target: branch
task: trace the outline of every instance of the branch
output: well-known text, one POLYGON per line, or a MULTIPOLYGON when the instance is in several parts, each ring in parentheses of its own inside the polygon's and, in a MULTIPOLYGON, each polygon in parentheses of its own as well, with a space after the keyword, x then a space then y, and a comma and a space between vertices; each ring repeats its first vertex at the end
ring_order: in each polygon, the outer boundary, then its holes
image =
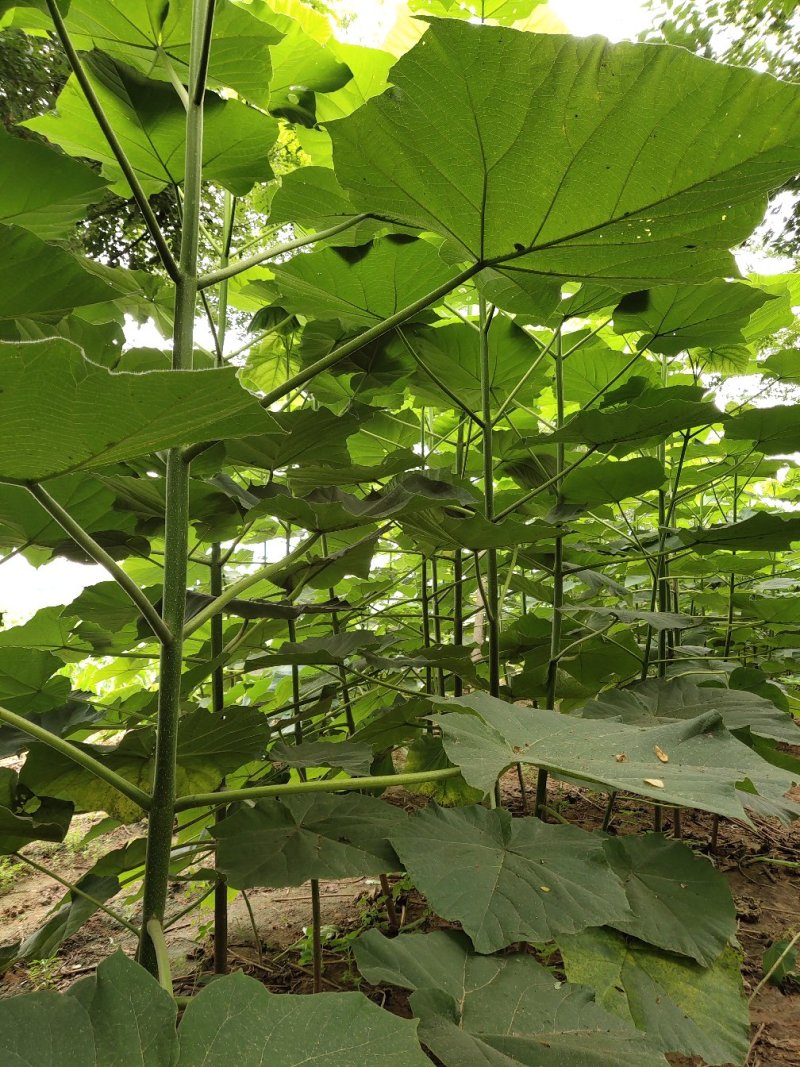
POLYGON ((91 558, 104 567, 125 592, 137 607, 155 635, 163 644, 168 645, 172 642, 173 636, 158 612, 139 587, 133 580, 119 565, 69 514, 39 483, 27 483, 26 487, 42 507, 91 558))
POLYGON ((480 262, 474 264, 429 293, 345 343, 336 348, 326 356, 318 360, 265 395, 260 401, 263 406, 268 407, 315 377, 321 372, 334 366, 343 359, 398 327, 412 317, 435 303, 479 272, 483 268, 480 262))
POLYGON ((35 870, 48 876, 63 886, 70 892, 76 896, 84 899, 106 914, 137 937, 140 937, 140 930, 123 916, 102 902, 81 889, 79 885, 70 882, 55 872, 39 864, 24 854, 18 852, 12 854, 15 858, 29 865, 35 870))
MULTIPOLYGON (((410 318, 431 305, 482 270, 481 263, 476 263, 442 285, 351 340, 339 346, 330 353, 292 377, 259 400, 263 407, 268 407, 311 380, 323 371, 333 367, 343 359, 403 324, 410 318)), ((188 463, 211 447, 216 442, 203 442, 185 449, 182 458, 188 463)))
POLYGON ((145 811, 150 809, 151 797, 138 787, 107 767, 88 753, 46 729, 0 706, 0 720, 38 740, 64 755, 110 785, 145 811))
POLYGON ((229 586, 218 596, 185 623, 183 634, 184 638, 188 637, 224 608, 243 591, 264 580, 269 580, 272 575, 279 574, 285 567, 294 563, 319 539, 320 534, 311 534, 298 545, 294 550, 281 560, 275 563, 265 565, 229 586))
POLYGON ((481 417, 471 410, 467 404, 461 400, 458 396, 423 360, 410 343, 402 329, 397 327, 396 332, 409 353, 420 368, 448 398, 452 400, 463 413, 485 431, 485 425, 481 417))
POLYGON ((194 77, 190 89, 191 101, 194 106, 199 108, 204 100, 210 55, 212 41, 214 20, 216 4, 216 0, 206 0, 206 8, 202 32, 200 49, 195 71, 190 72, 190 77, 194 77))
POLYGON ((160 257, 169 277, 176 283, 180 276, 179 268, 162 232, 152 208, 136 174, 110 124, 69 35, 56 0, 46 0, 47 7, 53 22, 58 37, 86 99, 129 186, 159 253, 160 257))
POLYGON ((337 235, 370 217, 366 214, 361 214, 327 229, 319 231, 307 237, 293 239, 243 260, 239 260, 200 277, 198 281, 198 289, 202 290, 286 253, 308 246, 337 235))
POLYGON ((512 504, 508 506, 494 517, 495 521, 500 521, 515 510, 558 482, 566 475, 581 465, 597 451, 597 446, 593 445, 575 461, 566 467, 562 471, 536 487, 512 504))
POLYGON ((325 793, 350 790, 379 789, 449 779, 461 774, 460 768, 452 767, 447 769, 369 777, 326 779, 318 779, 304 782, 300 781, 276 785, 186 795, 177 799, 175 805, 176 812, 198 807, 227 805, 233 802, 280 796, 321 792, 325 793))

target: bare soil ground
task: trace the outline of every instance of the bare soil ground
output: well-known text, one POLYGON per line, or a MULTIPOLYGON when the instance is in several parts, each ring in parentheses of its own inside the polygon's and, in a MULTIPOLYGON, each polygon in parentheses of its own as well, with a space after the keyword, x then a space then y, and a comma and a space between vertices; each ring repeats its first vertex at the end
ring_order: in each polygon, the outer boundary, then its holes
MULTIPOLYGON (((730 882, 737 908, 745 990, 750 996, 763 975, 762 954, 772 943, 789 938, 800 929, 800 866, 780 866, 800 862, 800 824, 787 828, 760 819, 755 827, 721 821, 715 850, 711 853, 712 815, 683 811, 680 832, 686 843, 708 855, 730 882)), ((229 905, 229 966, 251 974, 275 992, 310 992, 312 987, 310 948, 311 897, 308 885, 290 889, 254 890, 247 895, 253 918, 240 894, 229 905)), ((348 949, 356 935, 371 924, 388 925, 376 878, 321 883, 321 905, 325 942, 325 989, 361 989, 374 1000, 400 1015, 410 1014, 403 991, 361 983, 348 949)), ((39 964, 13 966, 0 980, 0 997, 44 987, 64 989, 77 978, 92 972, 98 963, 118 947, 130 955, 135 950, 134 936, 100 911, 62 947, 56 959, 39 964)), ((767 984, 751 1002, 752 1043, 746 1067, 798 1067, 800 1063, 800 986, 788 984, 783 990, 767 984)), ((0 944, 20 940, 38 928, 64 892, 62 885, 27 867, 0 866, 0 944)), ((209 980, 212 970, 210 901, 176 922, 167 933, 177 993, 189 995, 209 980)), ((84 846, 80 838, 98 819, 81 815, 64 845, 30 845, 25 853, 74 883, 104 852, 142 834, 142 826, 122 827, 84 846)), ((551 786, 547 804, 570 822, 590 829, 602 826, 605 798, 557 784, 551 786)), ((403 927, 425 930, 448 925, 431 916, 419 895, 394 879, 397 913, 403 927)), ((634 833, 652 828, 654 809, 633 798, 619 797, 610 833, 634 833)), ((517 774, 508 774, 502 784, 503 805, 514 814, 523 814, 517 774)), ((136 922, 139 904, 134 884, 109 903, 136 922)), ((199 891, 176 881, 171 888, 170 913, 177 914, 199 891)), ((421 805, 422 799, 398 790, 391 800, 409 808, 421 805)), ((671 1055, 673 1067, 700 1067, 700 1061, 671 1055)), ((671 812, 666 810, 663 827, 668 836, 675 832, 671 812)))

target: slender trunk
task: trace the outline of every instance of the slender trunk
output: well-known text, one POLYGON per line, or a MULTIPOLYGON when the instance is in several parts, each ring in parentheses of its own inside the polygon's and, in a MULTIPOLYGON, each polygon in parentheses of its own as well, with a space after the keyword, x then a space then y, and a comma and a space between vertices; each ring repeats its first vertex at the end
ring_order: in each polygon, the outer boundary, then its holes
MULTIPOLYGON (((561 645, 563 590, 563 538, 560 533, 555 537, 553 571, 553 592, 550 652, 546 683, 546 708, 555 709, 557 698, 557 683, 559 656, 561 645)), ((555 368, 554 385, 556 401, 556 427, 560 429, 564 421, 563 352, 561 332, 559 328, 554 355, 555 368)), ((537 776, 535 814, 544 821, 548 774, 546 769, 539 769, 537 776)), ((565 450, 562 442, 556 445, 556 505, 562 503, 561 478, 565 464, 565 450)))
MULTIPOLYGON (((481 415, 484 427, 482 445, 485 518, 491 522, 494 518, 494 471, 491 427, 492 421, 491 376, 488 335, 492 320, 487 313, 485 297, 479 294, 480 335, 481 415)), ((489 691, 492 696, 498 696, 500 680, 499 659, 500 608, 498 594, 499 590, 496 548, 486 550, 486 594, 484 608, 488 632, 489 652, 489 691)))
MULTIPOLYGON (((457 547, 454 552, 453 569, 453 645, 460 648, 463 644, 463 559, 461 549, 457 547)), ((464 460, 464 423, 462 419, 458 424, 455 460, 455 472, 457 477, 461 477, 464 460)), ((456 674, 453 679, 453 695, 457 697, 463 694, 463 679, 456 674)))
MULTIPOLYGON (((147 926, 154 920, 163 925, 167 896, 176 786, 176 757, 180 699, 187 570, 189 469, 179 448, 169 450, 166 465, 166 500, 163 601, 162 616, 173 637, 163 648, 161 655, 154 773, 145 866, 142 929, 139 950, 139 961, 153 974, 159 973, 155 946, 147 926)), ((202 182, 203 90, 205 82, 203 40, 211 6, 198 0, 194 0, 189 68, 189 98, 187 102, 184 197, 179 269, 175 295, 175 316, 172 367, 177 371, 192 368, 197 282, 197 258, 202 182)))
MULTIPOLYGON (((725 642, 723 656, 727 659, 730 654, 732 646, 732 637, 734 613, 735 574, 732 571, 729 576, 728 591, 728 609, 725 642)), ((734 471, 732 514, 732 522, 736 523, 738 516, 738 474, 734 471)))
MULTIPOLYGON (((311 921, 312 933, 313 989, 315 993, 321 991, 322 979, 321 911, 319 879, 310 879, 312 911, 311 921)), ((303 741, 303 720, 299 713, 301 705, 299 667, 293 663, 291 667, 292 691, 292 700, 296 721, 294 726, 295 744, 300 745, 303 741)), ((297 638, 294 620, 290 619, 287 624, 288 638, 291 643, 295 643, 297 638)), ((302 782, 307 778, 304 768, 298 768, 298 776, 302 782)))
MULTIPOLYGON (((346 669, 340 664, 337 669, 340 683, 342 702, 344 709, 348 733, 351 737, 355 730, 355 725, 346 669)), ((342 630, 338 614, 335 610, 331 615, 331 626, 333 634, 338 635, 342 630)), ((327 536, 322 534, 322 544, 323 556, 327 557, 328 553, 327 536)), ((328 588, 329 599, 333 602, 337 596, 334 588, 328 588)))
MULTIPOLYGON (((228 892, 227 881, 224 875, 218 874, 214 890, 214 970, 216 974, 226 974, 228 967, 228 892)), ((220 659, 223 649, 223 613, 219 612, 211 620, 211 658, 215 665, 212 674, 212 710, 221 715, 224 710, 224 669, 220 659)), ((224 350, 227 330, 228 282, 226 278, 220 283, 218 297, 219 302, 216 337, 216 366, 221 367, 224 363, 224 350)), ((235 201, 231 193, 226 190, 223 205, 223 246, 219 264, 223 269, 228 263, 235 210, 235 201)), ((211 557, 210 590, 212 597, 220 596, 223 588, 223 569, 221 561, 221 545, 215 542, 212 546, 211 557)), ((227 813, 225 807, 215 811, 215 822, 223 821, 227 813)))
MULTIPOLYGON (((441 598, 439 593, 438 570, 436 558, 434 556, 431 561, 432 599, 433 606, 434 640, 438 648, 441 648, 442 637, 441 622, 441 598)), ((446 695, 445 674, 443 667, 437 667, 437 694, 442 697, 446 695)))
MULTIPOLYGON (((228 890, 226 877, 218 873, 214 891, 214 973, 219 974, 227 974, 228 920, 228 890)), ((224 672, 222 664, 218 661, 223 651, 223 614, 220 612, 211 619, 211 657, 214 664, 212 675, 212 708, 215 714, 222 714, 224 707, 224 672)), ((215 597, 221 593, 223 582, 220 545, 216 543, 212 547, 210 593, 215 597)), ((218 808, 215 813, 215 821, 220 822, 226 817, 226 808, 218 808)))

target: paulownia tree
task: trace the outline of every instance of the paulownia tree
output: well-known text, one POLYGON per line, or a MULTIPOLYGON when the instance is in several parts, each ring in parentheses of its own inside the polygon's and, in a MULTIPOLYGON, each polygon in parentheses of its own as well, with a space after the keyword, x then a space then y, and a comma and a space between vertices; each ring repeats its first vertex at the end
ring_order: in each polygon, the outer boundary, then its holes
POLYGON ((761 220, 767 195, 800 170, 800 93, 795 86, 666 46, 619 44, 525 30, 537 2, 419 3, 418 41, 391 54, 337 41, 327 17, 293 0, 73 0, 1 8, 5 25, 57 40, 72 71, 53 108, 0 138, 0 339, 0 549, 38 564, 56 556, 102 564, 109 579, 0 633, 0 749, 25 758, 20 770, 0 769, 0 845, 7 856, 38 840, 62 841, 75 812, 104 812, 107 827, 146 820, 146 833, 97 861, 67 892, 40 931, 2 951, 4 963, 50 955, 98 908, 139 938, 137 964, 117 954, 66 993, 16 997, 0 1005, 0 1044, 22 1063, 135 1063, 424 1064, 422 1045, 444 1064, 665 1064, 665 1051, 742 1063, 749 1047, 730 891, 711 863, 662 833, 615 837, 552 821, 551 778, 603 794, 608 830, 619 791, 651 803, 657 832, 689 807, 724 818, 797 817, 786 791, 798 780, 791 689, 796 657, 791 545, 800 538, 784 456, 800 444, 797 409, 715 403, 712 384, 749 371, 792 385, 795 277, 741 278, 731 252, 761 220), (415 1022, 394 1018, 358 993, 278 998, 241 974, 217 978, 176 1017, 165 935, 173 921, 167 883, 182 873, 215 895, 215 970, 227 971, 227 893, 311 882, 316 987, 320 982, 319 879, 380 876, 404 871, 455 931, 363 935, 354 952, 364 978, 408 989, 415 1022), (122 268, 76 251, 75 227, 113 194, 138 212, 152 270, 122 268), (172 349, 131 347, 122 328, 129 321, 153 321, 172 349), (520 943, 559 947, 568 981, 560 984, 520 943), (394 785, 418 790, 432 801, 412 816, 379 794, 394 785), (527 818, 503 810, 498 780, 515 770, 527 818), (136 923, 112 904, 124 885, 142 881, 136 923), (176 241, 153 206, 166 200, 180 217, 176 241))

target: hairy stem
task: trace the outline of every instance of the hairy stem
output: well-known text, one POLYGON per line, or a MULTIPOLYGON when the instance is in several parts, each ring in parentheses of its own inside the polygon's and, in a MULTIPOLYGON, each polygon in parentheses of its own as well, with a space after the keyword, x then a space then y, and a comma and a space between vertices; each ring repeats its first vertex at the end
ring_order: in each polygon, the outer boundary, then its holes
POLYGON ((178 798, 175 803, 175 812, 201 807, 213 807, 238 801, 308 793, 376 789, 381 790, 395 786, 411 785, 423 782, 438 781, 454 777, 461 773, 458 767, 401 774, 352 778, 320 779, 305 782, 297 781, 283 784, 187 795, 178 798))
MULTIPOLYGON (((166 466, 166 499, 163 600, 162 616, 174 639, 163 647, 161 655, 153 791, 149 819, 143 902, 143 932, 139 948, 139 962, 154 974, 160 973, 159 948, 152 934, 156 929, 161 936, 166 906, 176 787, 176 759, 183 659, 183 637, 188 559, 189 471, 179 447, 168 451, 166 466)), ((197 266, 202 186, 203 92, 214 0, 194 0, 189 63, 190 97, 185 126, 186 139, 183 213, 178 280, 175 293, 175 316, 172 364, 174 372, 192 368, 197 290, 197 266)))
POLYGON ((110 769, 82 749, 63 739, 44 728, 0 706, 0 720, 51 747, 111 786, 145 811, 149 811, 151 807, 151 797, 144 791, 110 769))

